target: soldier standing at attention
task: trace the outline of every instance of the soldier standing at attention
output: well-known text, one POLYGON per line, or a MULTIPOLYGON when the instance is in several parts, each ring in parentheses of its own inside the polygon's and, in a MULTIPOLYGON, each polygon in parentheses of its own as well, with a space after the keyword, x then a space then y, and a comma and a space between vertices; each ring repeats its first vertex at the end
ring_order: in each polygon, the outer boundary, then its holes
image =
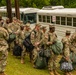
POLYGON ((9 35, 7 31, 7 30, 2 27, 0 27, 0 75, 7 75, 5 74, 4 73, 5 69, 7 60, 8 50, 7 51, 8 48, 7 39, 8 41, 9 35))
POLYGON ((62 38, 63 48, 63 56, 62 56, 64 60, 65 61, 61 62, 61 66, 62 64, 61 69, 61 70, 65 72, 65 74, 63 75, 72 75, 71 72, 73 70, 72 63, 70 57, 70 36, 71 32, 67 30, 65 35, 66 36, 62 38))
POLYGON ((51 47, 52 46, 51 45, 55 43, 57 39, 57 35, 55 33, 55 27, 50 25, 49 28, 48 37, 49 35, 49 42, 48 40, 47 45, 49 45, 50 47, 49 48, 51 51, 51 56, 48 62, 48 67, 50 71, 50 75, 60 75, 57 71, 57 56, 53 51, 51 47))

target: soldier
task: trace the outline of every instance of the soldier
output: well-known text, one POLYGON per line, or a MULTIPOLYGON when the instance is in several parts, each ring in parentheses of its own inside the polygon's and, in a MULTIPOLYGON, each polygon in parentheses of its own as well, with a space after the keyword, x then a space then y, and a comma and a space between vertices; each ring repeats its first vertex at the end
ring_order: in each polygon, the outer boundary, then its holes
POLYGON ((35 64, 34 64, 39 50, 40 44, 39 46, 41 39, 41 31, 40 27, 41 25, 40 24, 36 24, 35 29, 33 31, 34 35, 33 33, 34 38, 32 39, 31 39, 33 46, 34 44, 33 55, 33 67, 35 67, 35 64))
POLYGON ((1 14, 0 17, 0 27, 2 27, 4 23, 4 19, 3 21, 1 14))
POLYGON ((62 56, 64 60, 61 64, 62 64, 61 69, 62 70, 65 72, 65 75, 72 75, 71 72, 73 70, 72 63, 70 57, 70 36, 71 32, 67 30, 66 33, 65 37, 63 39, 62 37, 63 49, 63 56, 62 56), (66 67, 67 67, 67 68, 66 69, 66 67))
POLYGON ((71 54, 73 55, 72 58, 73 63, 72 63, 75 70, 76 68, 76 59, 75 61, 76 55, 76 30, 72 35, 70 40, 71 42, 70 48, 71 50, 71 54))
POLYGON ((20 29, 20 26, 16 24, 18 23, 14 20, 13 21, 13 22, 9 24, 8 23, 8 28, 7 29, 10 35, 14 34, 13 35, 17 38, 15 39, 14 38, 14 40, 10 42, 10 47, 12 53, 13 51, 14 46, 14 42, 16 39, 16 42, 18 38, 17 34, 20 29))
MULTIPOLYGON (((31 29, 30 28, 30 24, 26 24, 24 28, 24 34, 25 38, 29 36, 30 34, 31 29)), ((28 51, 27 47, 26 49, 23 49, 21 57, 21 63, 23 64, 24 63, 24 59, 26 51, 28 51)))
POLYGON ((57 58, 58 54, 57 56, 53 51, 51 47, 52 43, 53 45, 57 39, 57 35, 55 33, 55 27, 53 26, 49 26, 49 33, 48 31, 49 41, 48 40, 47 45, 51 46, 49 48, 51 51, 51 56, 48 62, 48 67, 50 71, 50 75, 61 75, 57 72, 56 68, 57 70, 57 58))
POLYGON ((9 18, 7 18, 3 25, 3 27, 7 29, 8 27, 9 22, 10 24, 9 18))
POLYGON ((7 39, 8 41, 9 35, 7 31, 7 30, 2 27, 0 27, 0 75, 6 75, 4 73, 7 61, 8 49, 7 51, 8 48, 7 39))

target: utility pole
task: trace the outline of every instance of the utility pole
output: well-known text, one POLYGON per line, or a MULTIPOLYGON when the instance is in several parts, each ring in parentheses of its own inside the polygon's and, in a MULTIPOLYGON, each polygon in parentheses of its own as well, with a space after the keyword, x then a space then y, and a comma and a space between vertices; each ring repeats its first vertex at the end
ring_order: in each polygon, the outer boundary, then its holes
POLYGON ((19 6, 19 1, 17 0, 15 0, 15 10, 16 18, 19 19, 20 19, 20 15, 19 6))
POLYGON ((6 0, 7 8, 7 16, 9 19, 11 24, 12 20, 12 13, 11 4, 11 0, 6 0))

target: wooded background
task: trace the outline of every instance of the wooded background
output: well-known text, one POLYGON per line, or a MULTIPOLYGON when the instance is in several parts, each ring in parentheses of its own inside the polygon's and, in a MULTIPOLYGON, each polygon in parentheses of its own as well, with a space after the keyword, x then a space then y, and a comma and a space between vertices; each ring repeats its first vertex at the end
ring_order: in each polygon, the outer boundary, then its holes
MULTIPOLYGON (((76 0, 19 0, 19 3, 20 7, 31 7, 42 8, 44 6, 51 6, 56 5, 54 6, 59 5, 63 5, 64 7, 71 8, 75 8, 76 6, 76 0)), ((6 0, 0 0, 0 6, 6 6, 6 0)), ((14 1, 15 0, 11 0, 12 6, 13 8, 15 6, 14 1)))

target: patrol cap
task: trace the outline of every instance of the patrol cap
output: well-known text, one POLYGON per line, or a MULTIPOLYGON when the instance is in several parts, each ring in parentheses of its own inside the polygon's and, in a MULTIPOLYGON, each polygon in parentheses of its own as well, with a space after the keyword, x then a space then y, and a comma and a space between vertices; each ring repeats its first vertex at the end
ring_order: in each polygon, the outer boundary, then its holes
POLYGON ((70 30, 66 30, 66 33, 69 34, 72 32, 70 30))
POLYGON ((34 25, 40 27, 42 25, 38 23, 39 24, 34 25))
POLYGON ((30 23, 26 23, 25 27, 26 25, 26 27, 30 27, 30 23))
POLYGON ((45 29, 46 31, 46 26, 42 26, 41 29, 45 29))
POLYGON ((53 28, 55 26, 53 25, 49 25, 49 28, 53 28))

